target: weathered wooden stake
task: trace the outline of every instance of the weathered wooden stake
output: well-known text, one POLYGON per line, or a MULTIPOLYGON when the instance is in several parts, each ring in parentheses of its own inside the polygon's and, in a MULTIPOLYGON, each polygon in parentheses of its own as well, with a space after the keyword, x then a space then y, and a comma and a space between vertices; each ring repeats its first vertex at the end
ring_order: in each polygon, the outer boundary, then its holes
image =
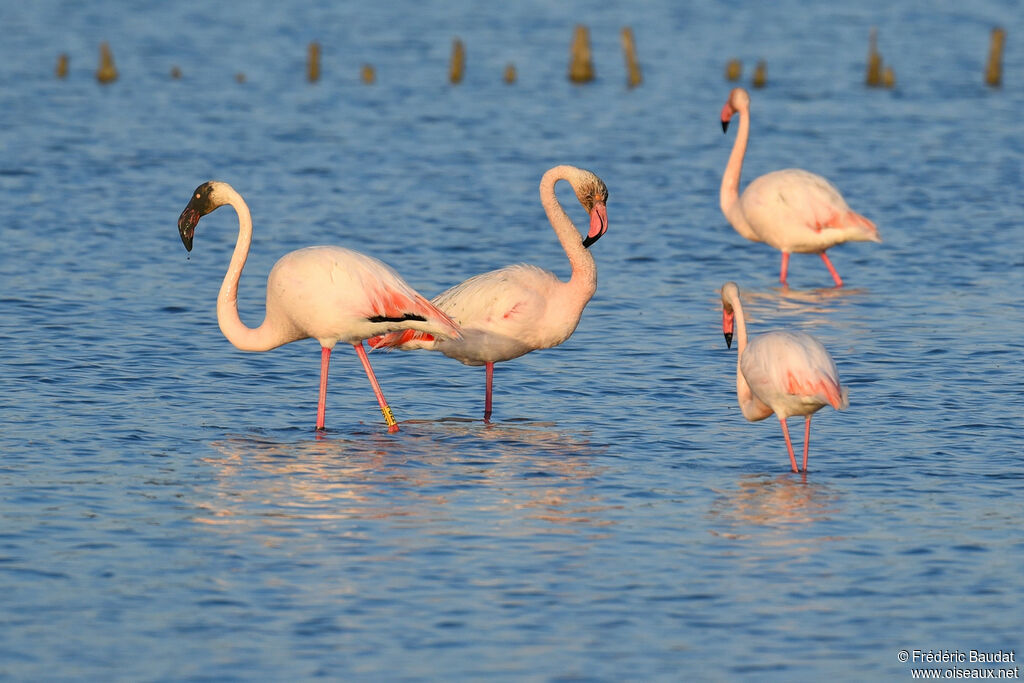
POLYGON ((621 41, 626 63, 627 73, 627 83, 630 88, 636 87, 642 83, 642 76, 636 53, 635 41, 631 27, 624 27, 621 31, 621 41))
POLYGON ((895 85, 895 78, 893 68, 889 65, 885 65, 882 74, 882 86, 886 88, 893 88, 895 85))
POLYGON ((882 59, 877 50, 877 28, 872 26, 869 36, 869 48, 867 64, 866 85, 873 87, 881 86, 882 59))
POLYGON ((583 83, 591 81, 595 78, 588 28, 582 24, 575 27, 571 48, 569 78, 573 83, 583 83))
POLYGON ((737 81, 741 78, 742 72, 742 62, 736 58, 728 60, 726 67, 725 74, 727 81, 737 81))
POLYGON ((459 84, 463 78, 465 67, 465 49, 463 43, 458 37, 453 40, 450 64, 449 79, 452 84, 459 84))
POLYGON ((96 78, 100 83, 105 84, 115 81, 118 77, 118 72, 114 63, 113 57, 108 43, 104 42, 100 44, 100 64, 96 73, 96 78))
POLYGON ((755 88, 763 88, 766 83, 766 64, 764 60, 760 60, 757 64, 752 79, 752 86, 755 88))
POLYGON ((1004 29, 997 27, 992 30, 989 54, 985 78, 986 84, 990 86, 997 87, 1001 86, 1002 76, 1002 55, 1006 33, 1004 29))
POLYGON ((318 81, 320 77, 320 46, 318 42, 312 40, 308 47, 307 76, 308 81, 312 83, 318 81))
POLYGON ((69 56, 65 53, 61 53, 58 57, 55 74, 58 79, 63 79, 67 77, 69 66, 69 56))

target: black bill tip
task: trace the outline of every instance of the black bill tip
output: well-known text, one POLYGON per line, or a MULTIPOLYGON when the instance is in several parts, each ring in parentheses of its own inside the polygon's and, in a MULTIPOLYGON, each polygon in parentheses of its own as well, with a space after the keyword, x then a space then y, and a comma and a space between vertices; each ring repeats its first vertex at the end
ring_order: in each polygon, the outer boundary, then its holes
POLYGON ((200 213, 190 206, 187 206, 180 215, 178 222, 179 235, 187 251, 191 252, 193 241, 195 228, 199 221, 200 213))
POLYGON ((722 120, 721 123, 723 133, 727 132, 727 131, 729 124, 729 120, 722 120))
POLYGON ((725 332, 724 335, 727 344, 727 348, 731 349, 731 345, 733 337, 733 333, 731 332, 725 332))

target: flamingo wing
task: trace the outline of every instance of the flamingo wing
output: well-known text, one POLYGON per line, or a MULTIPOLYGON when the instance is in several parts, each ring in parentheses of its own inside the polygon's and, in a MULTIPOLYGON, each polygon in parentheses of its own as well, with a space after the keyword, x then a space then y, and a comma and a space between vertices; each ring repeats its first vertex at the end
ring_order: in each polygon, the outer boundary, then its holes
POLYGON ((800 169, 785 169, 760 176, 748 186, 741 197, 742 208, 748 219, 759 231, 770 225, 785 225, 798 226, 816 234, 829 229, 859 228, 869 232, 877 232, 873 222, 851 210, 837 188, 822 176, 800 169))
POLYGON ((740 360, 741 371, 754 395, 781 417, 799 414, 810 414, 826 404, 840 410, 848 404, 846 390, 841 387, 834 362, 822 345, 811 336, 801 332, 777 331, 760 335, 751 341, 740 360))

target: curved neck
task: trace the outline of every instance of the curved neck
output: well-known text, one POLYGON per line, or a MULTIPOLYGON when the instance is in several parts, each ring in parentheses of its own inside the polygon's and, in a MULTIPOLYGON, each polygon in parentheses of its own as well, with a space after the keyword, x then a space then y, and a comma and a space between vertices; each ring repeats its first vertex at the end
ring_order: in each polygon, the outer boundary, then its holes
POLYGON ((239 349, 247 351, 262 351, 274 348, 282 343, 271 338, 265 322, 258 328, 249 328, 240 320, 237 303, 240 276, 246 262, 252 238, 252 223, 249 209, 240 195, 230 188, 228 202, 236 211, 239 224, 239 233, 235 247, 217 299, 217 317, 220 328, 225 337, 239 349))
POLYGON ((739 117, 738 130, 728 162, 722 178, 720 189, 720 208, 727 219, 742 236, 750 240, 759 241, 757 236, 746 220, 739 205, 739 189, 742 167, 749 136, 749 109, 745 108, 736 113, 739 117))
POLYGON ((560 180, 572 181, 574 169, 568 166, 558 166, 546 172, 542 178, 540 185, 540 198, 550 223, 569 260, 572 270, 569 285, 588 300, 596 292, 597 280, 596 263, 590 251, 584 247, 578 230, 559 202, 555 192, 555 185, 560 180))
POLYGON ((758 420, 763 419, 773 413, 772 409, 755 397, 741 370, 742 357, 747 345, 747 332, 742 304, 738 296, 729 296, 729 302, 733 309, 734 321, 734 333, 737 344, 737 360, 736 383, 738 403, 745 418, 749 420, 758 420))

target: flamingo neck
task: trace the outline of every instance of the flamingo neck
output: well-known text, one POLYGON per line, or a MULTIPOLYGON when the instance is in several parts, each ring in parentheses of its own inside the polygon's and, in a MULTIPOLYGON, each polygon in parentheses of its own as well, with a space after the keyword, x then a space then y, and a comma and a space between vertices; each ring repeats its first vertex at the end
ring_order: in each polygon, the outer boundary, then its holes
POLYGON ((742 357, 747 345, 747 333, 744 314, 741 302, 738 297, 730 297, 730 303, 733 309, 734 319, 734 333, 737 344, 737 363, 736 378, 737 398, 744 417, 749 420, 757 420, 762 419, 772 411, 764 412, 765 405, 756 399, 741 370, 742 357))
POLYGON ((739 186, 744 158, 749 136, 749 109, 745 108, 737 112, 739 116, 738 130, 726 168, 723 174, 720 190, 720 208, 727 219, 742 236, 753 241, 760 241, 756 233, 746 220, 739 202, 739 186))
POLYGON ((540 198, 550 223, 569 260, 572 272, 568 285, 571 290, 582 299, 584 304, 594 295, 597 285, 597 274, 596 263, 590 251, 583 246, 579 231, 558 200, 555 191, 555 185, 560 180, 565 180, 573 184, 575 168, 567 166, 558 166, 546 172, 542 178, 540 185, 540 198))
POLYGON ((280 345, 269 332, 266 321, 258 328, 249 328, 240 320, 237 302, 240 277, 247 259, 252 237, 252 224, 250 212, 242 197, 231 188, 228 203, 234 208, 238 217, 239 229, 237 241, 217 299, 217 317, 220 328, 225 337, 236 347, 245 351, 265 351, 280 345))

